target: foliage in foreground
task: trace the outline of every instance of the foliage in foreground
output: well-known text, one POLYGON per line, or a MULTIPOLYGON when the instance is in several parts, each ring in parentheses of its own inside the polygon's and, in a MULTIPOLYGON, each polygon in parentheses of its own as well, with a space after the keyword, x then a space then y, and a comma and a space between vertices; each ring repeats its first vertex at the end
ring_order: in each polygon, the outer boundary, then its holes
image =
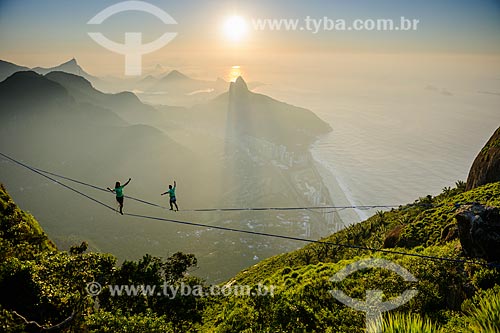
POLYGON ((429 318, 422 318, 421 316, 409 313, 407 314, 401 314, 390 314, 383 320, 381 330, 385 333, 439 333, 443 332, 442 328, 438 328, 429 318))
MULTIPOLYGON (((388 299, 411 287, 419 291, 418 295, 404 306, 393 311, 396 316, 412 313, 437 327, 444 326, 446 332, 459 332, 457 327, 465 326, 463 319, 473 315, 462 309, 462 304, 475 295, 500 283, 500 273, 497 269, 458 262, 433 261, 422 258, 380 253, 316 243, 298 250, 270 258, 240 273, 230 282, 237 284, 271 284, 276 286, 274 300, 235 298, 225 299, 213 305, 204 320, 205 330, 227 332, 244 330, 260 332, 266 329, 278 332, 292 331, 296 329, 311 332, 358 332, 364 328, 364 314, 353 310, 336 301, 327 291, 335 287, 342 290, 352 298, 364 299, 366 289, 382 289, 388 299), (392 261, 408 269, 419 281, 413 285, 405 284, 396 274, 379 269, 362 271, 351 275, 338 286, 333 285, 328 279, 344 267, 362 258, 381 257, 392 261)), ((425 196, 411 204, 386 212, 380 212, 365 221, 347 228, 324 239, 326 242, 382 248, 387 237, 395 230, 399 230, 393 251, 465 260, 457 236, 448 238, 448 233, 456 224, 454 217, 458 206, 466 203, 477 202, 493 206, 500 206, 500 183, 490 184, 465 193, 462 181, 453 189, 446 188, 438 197, 425 196)), ((500 321, 492 317, 489 321, 495 327, 500 326, 500 321)))

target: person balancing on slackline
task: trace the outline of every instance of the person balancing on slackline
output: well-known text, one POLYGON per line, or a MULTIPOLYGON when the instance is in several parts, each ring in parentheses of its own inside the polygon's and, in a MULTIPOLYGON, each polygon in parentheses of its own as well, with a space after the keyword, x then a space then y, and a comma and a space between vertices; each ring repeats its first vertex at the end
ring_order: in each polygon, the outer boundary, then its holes
POLYGON ((173 182, 174 185, 169 185, 169 190, 161 194, 162 196, 168 194, 169 194, 170 199, 169 204, 170 202, 170 210, 173 210, 173 205, 175 205, 176 209, 176 211, 179 211, 178 204, 177 206, 176 200, 176 196, 175 192, 176 188, 176 181, 173 182))
POLYGON ((129 178, 127 182, 123 185, 120 185, 120 182, 116 182, 115 187, 113 190, 108 187, 107 189, 113 193, 117 194, 116 195, 116 199, 119 204, 119 211, 122 216, 123 214, 123 207, 124 199, 123 188, 129 184, 131 180, 131 178, 129 178))

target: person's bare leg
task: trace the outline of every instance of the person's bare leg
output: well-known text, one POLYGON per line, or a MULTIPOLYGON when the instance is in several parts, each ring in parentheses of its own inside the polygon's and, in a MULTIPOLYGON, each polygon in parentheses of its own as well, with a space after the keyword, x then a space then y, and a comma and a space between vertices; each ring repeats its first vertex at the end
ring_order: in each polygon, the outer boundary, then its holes
POLYGON ((173 210, 172 200, 171 202, 170 200, 170 210, 173 210))
POLYGON ((123 204, 120 204, 120 214, 123 215, 123 204))
POLYGON ((176 202, 174 202, 175 206, 177 211, 179 211, 179 210, 178 206, 176 202))

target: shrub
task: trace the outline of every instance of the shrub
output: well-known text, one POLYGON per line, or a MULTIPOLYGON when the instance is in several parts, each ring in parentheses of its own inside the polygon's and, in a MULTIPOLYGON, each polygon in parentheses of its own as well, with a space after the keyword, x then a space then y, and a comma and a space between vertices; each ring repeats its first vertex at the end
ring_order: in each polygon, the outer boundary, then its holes
POLYGON ((413 314, 401 314, 397 313, 395 314, 388 314, 382 323, 382 332, 387 333, 435 333, 444 332, 440 327, 432 323, 430 319, 426 318, 422 318, 421 316, 413 314))
POLYGON ((468 322, 469 324, 466 332, 481 332, 496 333, 500 332, 500 287, 496 286, 495 288, 485 291, 477 304, 472 304, 469 310, 468 322))

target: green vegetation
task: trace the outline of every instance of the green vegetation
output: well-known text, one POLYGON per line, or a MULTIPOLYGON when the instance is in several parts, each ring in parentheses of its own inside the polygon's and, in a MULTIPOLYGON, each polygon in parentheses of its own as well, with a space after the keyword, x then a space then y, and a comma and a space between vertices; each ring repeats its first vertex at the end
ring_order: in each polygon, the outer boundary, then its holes
POLYGON ((28 258, 32 257, 35 253, 49 251, 55 251, 56 247, 47 237, 38 223, 33 216, 20 210, 7 193, 4 187, 0 183, 0 217, 1 221, 0 228, 0 260, 3 261, 9 257, 28 258))
POLYGON ((0 240, 2 260, 0 266, 0 332, 13 332, 40 331, 40 326, 47 328, 67 322, 62 326, 67 332, 87 329, 92 332, 169 332, 190 330, 200 320, 203 308, 202 299, 194 297, 180 297, 172 299, 167 297, 127 296, 111 296, 109 290, 104 289, 98 298, 89 296, 86 290, 87 283, 96 281, 104 286, 109 284, 160 285, 167 283, 174 285, 181 283, 189 285, 202 283, 199 279, 186 275, 188 268, 197 264, 195 256, 178 253, 165 260, 147 255, 137 262, 125 261, 120 267, 116 267, 116 258, 108 254, 90 253, 83 253, 86 249, 86 243, 73 247, 70 252, 60 252, 47 238, 34 218, 30 215, 21 211, 14 203, 3 187, 0 187, 0 240))
MULTIPOLYGON (((35 321, 46 328, 61 323, 64 331, 116 332, 361 332, 365 326, 364 313, 351 309, 338 301, 327 291, 339 288, 352 298, 364 299, 367 290, 382 289, 385 301, 397 296, 407 289, 417 290, 418 294, 405 305, 383 316, 383 332, 500 332, 500 270, 452 261, 433 261, 426 258, 356 249, 318 243, 311 244, 295 251, 270 258, 236 275, 226 286, 247 285, 252 288, 249 296, 234 295, 202 297, 167 294, 162 297, 151 296, 144 292, 136 296, 114 295, 106 288, 97 296, 89 296, 86 290, 87 282, 97 281, 102 285, 139 285, 200 286, 208 290, 201 280, 187 273, 196 263, 196 257, 178 252, 165 260, 147 255, 137 261, 127 261, 117 267, 115 257, 105 254, 85 253, 86 243, 73 247, 69 253, 57 251, 32 216, 19 210, 2 187, 0 201, 2 261, 0 265, 0 330, 6 332, 20 332, 40 329, 26 321, 35 321), (333 282, 329 279, 348 264, 370 257, 384 258, 403 266, 417 278, 418 282, 407 282, 393 271, 372 268, 358 271, 339 282, 333 282), (261 285, 274 287, 272 295, 255 295, 261 285)), ((349 227, 324 239, 330 243, 359 245, 374 248, 390 248, 396 251, 429 256, 464 259, 456 233, 454 216, 459 205, 474 202, 500 207, 500 183, 493 183, 464 193, 464 182, 458 182, 456 188, 446 188, 441 195, 423 197, 411 204, 386 212, 379 212, 364 222, 349 227)))
POLYGON ((481 153, 484 155, 488 154, 489 150, 493 148, 500 148, 500 138, 489 143, 482 148, 481 153))
POLYGON ((498 285, 494 288, 483 291, 476 295, 471 302, 464 302, 463 310, 470 315, 464 320, 468 325, 469 332, 500 332, 499 322, 500 324, 500 288, 498 285))
POLYGON ((441 328, 439 328, 431 322, 428 318, 424 319, 422 317, 410 314, 389 314, 383 322, 382 331, 386 333, 412 333, 416 332, 423 333, 438 333, 443 332, 441 328))

